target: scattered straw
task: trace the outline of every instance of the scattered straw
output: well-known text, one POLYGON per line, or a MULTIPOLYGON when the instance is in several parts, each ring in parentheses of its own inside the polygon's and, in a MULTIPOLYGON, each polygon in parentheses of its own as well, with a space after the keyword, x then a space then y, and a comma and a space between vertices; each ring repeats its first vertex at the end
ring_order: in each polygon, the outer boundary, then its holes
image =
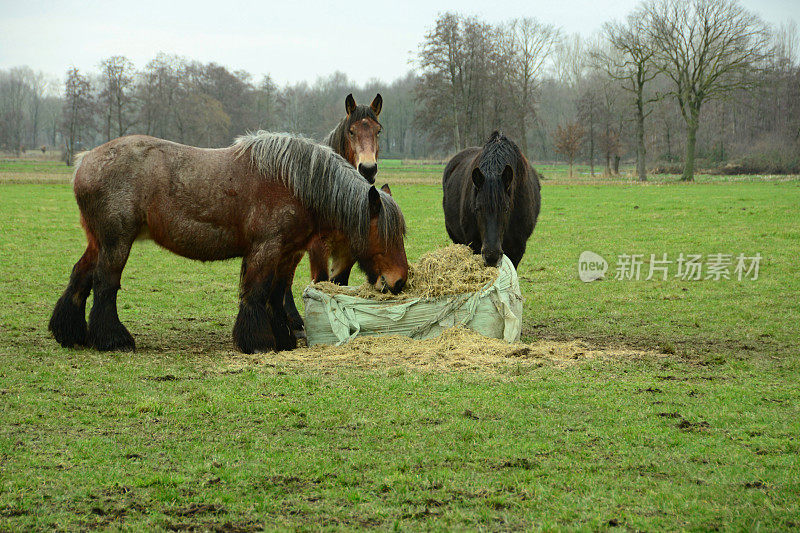
POLYGON ((655 352, 626 348, 620 349, 591 346, 579 340, 565 342, 549 341, 538 341, 530 344, 508 343, 498 339, 488 338, 465 328, 449 328, 437 337, 424 340, 415 340, 400 336, 380 336, 358 337, 343 346, 319 345, 284 352, 249 355, 236 354, 226 359, 223 371, 236 371, 264 365, 310 369, 335 370, 339 368, 353 368, 371 370, 400 367, 412 370, 433 371, 467 371, 497 373, 518 368, 533 368, 548 364, 559 366, 571 366, 587 360, 602 359, 634 359, 659 355, 655 352))
POLYGON ((449 246, 431 251, 421 256, 418 262, 410 265, 408 281, 402 292, 397 295, 376 291, 372 285, 365 283, 357 287, 344 287, 328 282, 321 282, 311 286, 327 294, 345 294, 367 299, 390 300, 417 298, 427 299, 450 295, 475 292, 497 279, 499 269, 492 267, 486 267, 481 256, 473 253, 469 246, 453 244, 449 246))

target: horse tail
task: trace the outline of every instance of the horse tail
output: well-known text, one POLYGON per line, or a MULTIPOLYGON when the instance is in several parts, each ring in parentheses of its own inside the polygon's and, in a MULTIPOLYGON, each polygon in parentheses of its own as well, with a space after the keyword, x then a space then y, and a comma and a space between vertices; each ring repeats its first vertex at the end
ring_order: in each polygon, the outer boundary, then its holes
POLYGON ((73 160, 73 171, 71 179, 71 182, 74 184, 75 179, 80 166, 85 156, 89 151, 82 151, 74 155, 73 160))

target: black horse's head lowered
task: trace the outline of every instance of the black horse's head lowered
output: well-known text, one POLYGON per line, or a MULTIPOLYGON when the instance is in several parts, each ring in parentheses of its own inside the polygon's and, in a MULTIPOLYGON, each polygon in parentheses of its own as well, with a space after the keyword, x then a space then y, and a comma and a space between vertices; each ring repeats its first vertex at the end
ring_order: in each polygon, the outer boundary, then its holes
POLYGON ((482 243, 480 251, 487 266, 496 266, 503 254, 503 242, 514 200, 512 189, 518 159, 521 155, 517 146, 500 132, 494 131, 484 147, 471 174, 474 190, 475 217, 482 243))
POLYGON ((446 166, 443 177, 443 204, 446 228, 453 242, 469 245, 476 254, 480 252, 487 266, 497 266, 502 256, 506 255, 516 268, 524 253, 527 240, 534 228, 539 211, 540 200, 538 174, 531 167, 515 143, 498 131, 494 131, 484 146, 468 148, 455 155, 446 166))

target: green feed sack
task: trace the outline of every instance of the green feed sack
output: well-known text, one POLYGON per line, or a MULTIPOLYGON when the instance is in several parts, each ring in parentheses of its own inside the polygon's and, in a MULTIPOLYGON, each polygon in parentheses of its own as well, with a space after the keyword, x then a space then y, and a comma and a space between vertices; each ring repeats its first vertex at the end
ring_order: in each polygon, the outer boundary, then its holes
POLYGON ((338 291, 333 294, 322 291, 318 285, 310 285, 303 293, 306 335, 309 346, 320 344, 342 344, 358 336, 391 335, 400 335, 416 339, 424 339, 438 336, 446 327, 463 326, 488 337, 503 339, 509 342, 518 342, 521 333, 523 301, 516 272, 508 257, 503 257, 496 279, 475 292, 443 295, 435 298, 412 297, 405 299, 383 300, 362 298, 347 293, 357 294, 358 287, 338 291))

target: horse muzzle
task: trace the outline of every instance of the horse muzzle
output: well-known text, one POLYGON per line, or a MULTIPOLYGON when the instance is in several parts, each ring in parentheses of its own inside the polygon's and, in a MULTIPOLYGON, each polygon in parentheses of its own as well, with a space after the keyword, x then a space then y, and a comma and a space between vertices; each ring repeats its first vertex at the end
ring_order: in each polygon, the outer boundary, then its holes
POLYGON ((400 278, 394 281, 393 283, 389 281, 382 275, 373 286, 380 292, 387 292, 387 290, 393 294, 399 294, 406 285, 406 278, 400 278))
POLYGON ((489 250, 491 251, 482 252, 482 256, 487 267, 496 267, 498 264, 503 254, 502 250, 489 250))
POLYGON ((378 169, 377 163, 360 163, 358 166, 358 172, 371 184, 375 184, 375 177, 377 173, 378 169))

